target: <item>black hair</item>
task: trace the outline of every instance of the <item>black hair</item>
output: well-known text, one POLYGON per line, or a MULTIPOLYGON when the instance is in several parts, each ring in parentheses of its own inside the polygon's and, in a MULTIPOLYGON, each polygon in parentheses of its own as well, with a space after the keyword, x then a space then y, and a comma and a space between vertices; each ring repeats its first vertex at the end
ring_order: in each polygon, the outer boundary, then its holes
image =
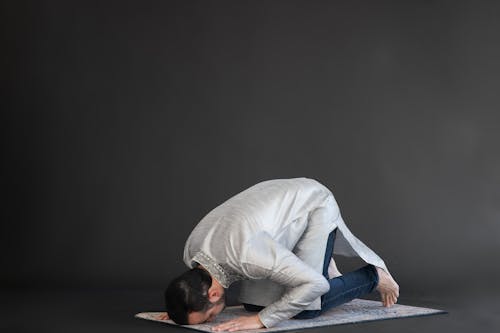
POLYGON ((170 318, 176 323, 182 325, 188 325, 188 314, 191 312, 204 312, 215 305, 209 301, 208 294, 208 290, 211 286, 212 282, 212 277, 206 270, 195 267, 185 272, 170 282, 164 293, 166 310, 170 318))

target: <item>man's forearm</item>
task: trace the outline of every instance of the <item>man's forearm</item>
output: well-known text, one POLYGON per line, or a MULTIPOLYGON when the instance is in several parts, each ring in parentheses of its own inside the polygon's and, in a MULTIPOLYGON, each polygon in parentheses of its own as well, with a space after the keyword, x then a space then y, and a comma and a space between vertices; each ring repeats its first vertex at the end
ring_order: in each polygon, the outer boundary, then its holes
POLYGON ((277 301, 269 305, 258 313, 259 318, 265 327, 269 328, 284 320, 291 318, 302 311, 316 299, 327 292, 330 287, 326 279, 323 278, 322 280, 314 281, 314 283, 307 283, 291 289, 287 292, 277 301))

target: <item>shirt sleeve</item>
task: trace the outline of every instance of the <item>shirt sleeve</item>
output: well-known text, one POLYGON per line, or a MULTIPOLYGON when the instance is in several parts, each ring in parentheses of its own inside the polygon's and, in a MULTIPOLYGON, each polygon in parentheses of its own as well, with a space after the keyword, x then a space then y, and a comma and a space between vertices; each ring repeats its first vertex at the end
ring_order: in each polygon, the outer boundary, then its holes
POLYGON ((266 232, 261 232, 248 241, 242 256, 242 266, 245 274, 252 279, 269 279, 285 286, 286 290, 280 299, 261 310, 258 314, 260 320, 267 328, 272 327, 281 321, 291 318, 302 311, 317 298, 329 291, 330 285, 324 276, 316 271, 305 263, 292 252, 276 241, 266 232))

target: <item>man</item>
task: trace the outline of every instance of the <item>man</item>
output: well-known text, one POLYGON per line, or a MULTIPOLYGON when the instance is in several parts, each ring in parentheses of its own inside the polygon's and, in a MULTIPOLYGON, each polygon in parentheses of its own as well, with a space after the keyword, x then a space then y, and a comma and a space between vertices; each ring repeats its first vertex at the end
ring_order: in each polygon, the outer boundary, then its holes
POLYGON ((399 287, 390 274, 383 260, 350 232, 342 219, 338 206, 330 190, 315 180, 306 178, 294 178, 263 181, 237 194, 208 213, 198 224, 187 239, 184 250, 184 261, 190 270, 173 280, 165 291, 167 314, 163 318, 170 318, 178 324, 189 325, 212 321, 225 307, 225 290, 235 281, 242 281, 239 299, 248 311, 258 312, 252 315, 239 317, 212 327, 214 331, 228 330, 233 331, 271 327, 286 319, 312 318, 333 307, 376 290, 380 293, 383 305, 388 307, 394 304, 399 296, 399 287), (338 272, 332 255, 358 256, 368 264, 357 270, 343 275, 338 272))

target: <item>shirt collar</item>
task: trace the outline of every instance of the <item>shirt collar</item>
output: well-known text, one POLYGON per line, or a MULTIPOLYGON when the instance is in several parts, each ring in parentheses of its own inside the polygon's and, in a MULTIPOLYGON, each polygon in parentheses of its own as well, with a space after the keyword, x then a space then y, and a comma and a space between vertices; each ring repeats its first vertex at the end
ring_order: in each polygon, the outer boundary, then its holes
POLYGON ((221 264, 217 263, 214 259, 203 251, 199 250, 194 256, 192 260, 202 265, 224 288, 228 288, 233 282, 244 279, 243 277, 235 272, 226 264, 221 264))

